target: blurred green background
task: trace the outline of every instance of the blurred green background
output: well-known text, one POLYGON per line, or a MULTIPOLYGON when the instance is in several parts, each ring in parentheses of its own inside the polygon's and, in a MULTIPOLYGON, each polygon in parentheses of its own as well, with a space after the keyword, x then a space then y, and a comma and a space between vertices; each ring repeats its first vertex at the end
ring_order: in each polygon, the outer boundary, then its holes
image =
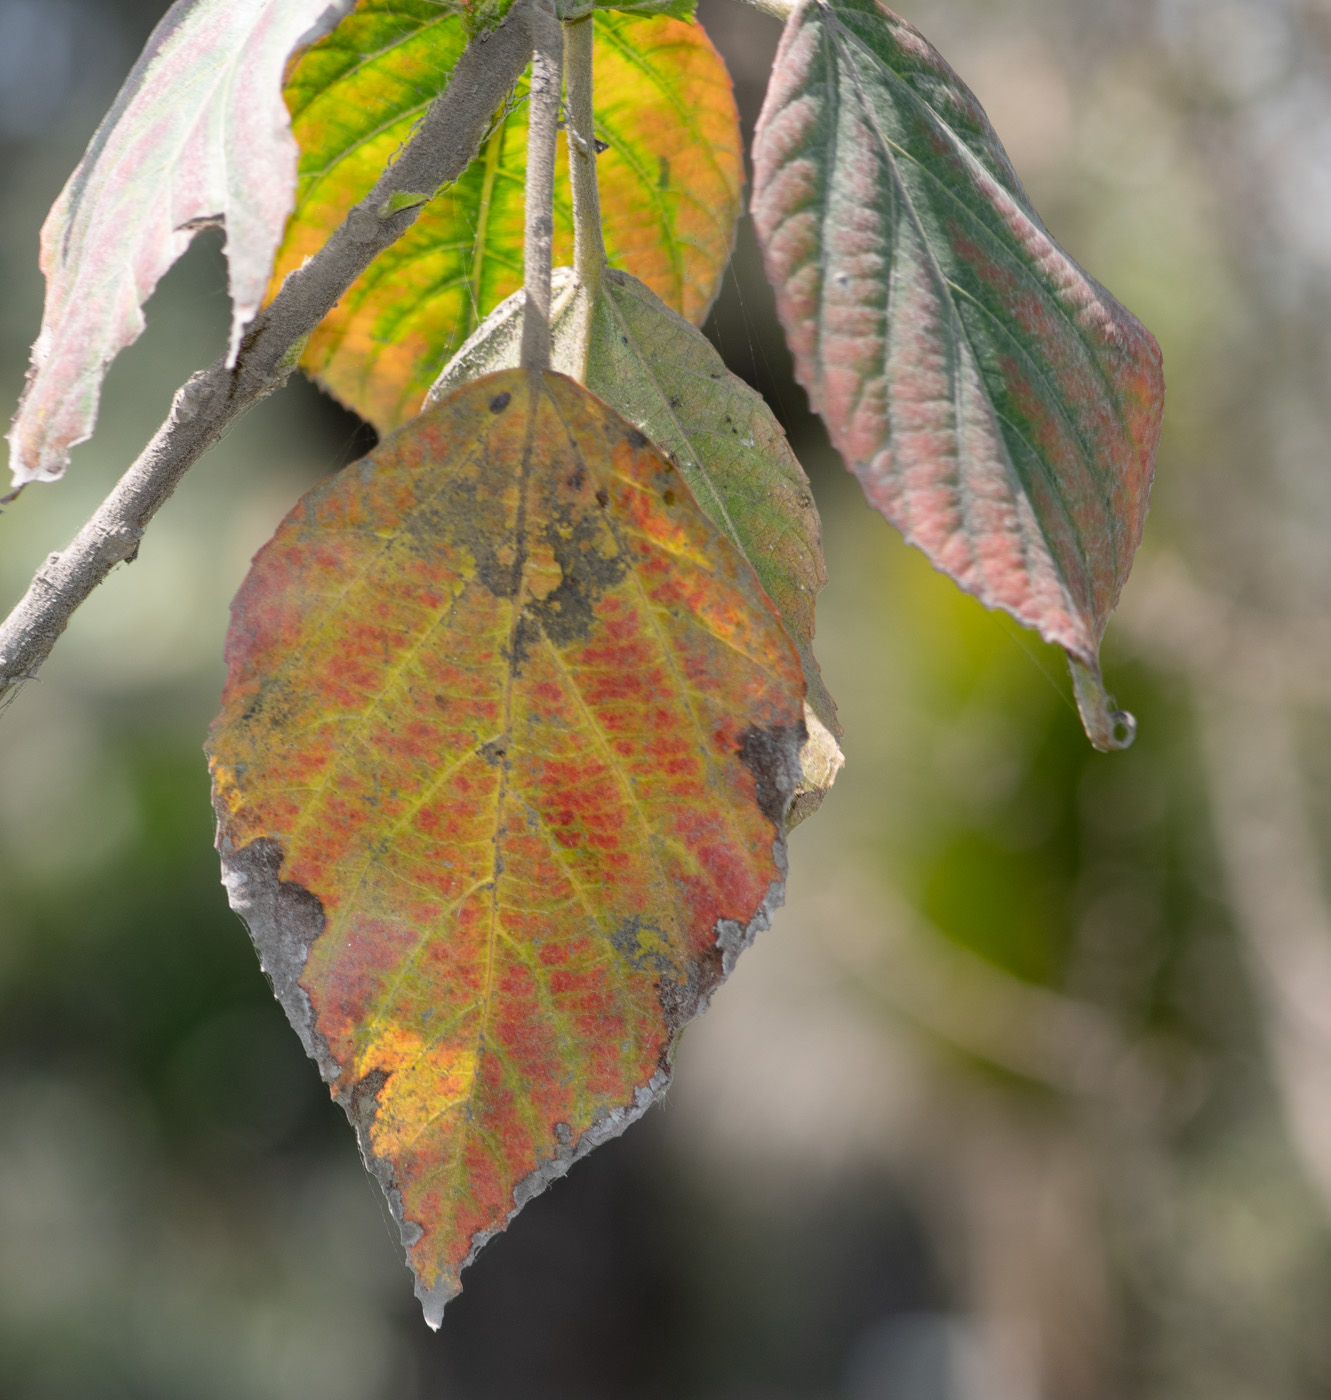
MULTIPOLYGON (((201 740, 216 705, 227 603, 252 554, 303 489, 372 446, 370 433, 304 383, 260 405, 197 467, 126 566, 83 609, 37 681, 0 716, 0 1395, 31 1400, 137 1397, 520 1400, 1302 1400, 1331 1395, 1331 392, 1331 6, 1324 0, 921 0, 907 11, 978 93, 1054 234, 1154 330, 1164 351, 1171 396, 1148 537, 1106 647, 1108 683, 1141 724, 1130 753, 1098 756, 1081 736, 1060 655, 957 592, 866 508, 794 384, 748 226, 709 329, 732 366, 770 397, 816 485, 832 582, 819 602, 819 656, 845 723, 847 766, 822 811, 794 835, 788 906, 686 1038, 668 1102, 537 1200, 479 1259, 437 1337, 422 1326, 383 1200, 272 998, 218 883, 201 740)), ((41 310, 36 237, 43 217, 155 20, 162 0, 0 0, 0 397, 15 402, 41 310)), ((175 386, 223 347, 228 313, 220 236, 204 235, 151 301, 148 334, 111 369, 98 432, 59 485, 32 487, 0 516, 0 591, 8 607, 47 552, 62 546, 162 419, 175 386)), ((750 130, 780 26, 729 0, 704 0, 702 17, 726 55, 750 130)))

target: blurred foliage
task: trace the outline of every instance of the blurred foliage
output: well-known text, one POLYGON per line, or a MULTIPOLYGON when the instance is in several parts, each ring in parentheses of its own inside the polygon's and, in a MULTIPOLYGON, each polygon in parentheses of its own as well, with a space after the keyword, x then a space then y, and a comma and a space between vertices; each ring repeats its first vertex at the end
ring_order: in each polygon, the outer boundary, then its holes
MULTIPOLYGON (((718 1400, 1308 1400, 1331 1395, 1331 1234, 1317 1133, 1331 1061, 1288 1054, 1288 962, 1253 920, 1227 779, 1254 766, 1222 720, 1235 695, 1283 707, 1295 736, 1296 812, 1270 807, 1331 859, 1326 705, 1315 677, 1286 705, 1275 678, 1319 659, 1308 637, 1331 616, 1326 310, 1331 297, 1331 27, 1315 0, 935 0, 909 13, 979 93, 1054 233, 1160 337, 1171 391, 1155 507, 1105 658, 1109 685, 1141 721, 1130 753, 1098 756, 1082 740, 1059 656, 951 588, 864 506, 795 389, 748 230, 709 329, 731 366, 770 397, 819 495, 831 581, 819 605, 818 654, 845 724, 848 765, 822 811, 793 837, 789 905, 686 1038, 667 1106, 580 1165, 482 1254, 437 1338, 422 1329, 379 1196, 275 1004, 217 882, 200 741, 216 703, 225 608, 251 554, 306 485, 362 452, 374 439, 306 385, 264 402, 192 473, 143 546, 80 613, 46 670, 0 718, 0 1390, 15 1397, 636 1397, 718 1400)), ((161 6, 148 0, 0 0, 0 377, 14 401, 41 306, 34 256, 39 222, 161 6), (31 70, 66 86, 39 123, 16 85, 31 70)), ((209 234, 149 306, 149 334, 112 369, 101 427, 58 487, 32 488, 0 516, 0 585, 14 598, 46 552, 60 546, 160 420, 176 384, 224 343, 226 307, 219 242, 209 234)), ((744 7, 709 0, 702 15, 726 53, 751 128, 778 26, 744 7)), ((1317 1006, 1319 962, 1301 963, 1317 1006)))

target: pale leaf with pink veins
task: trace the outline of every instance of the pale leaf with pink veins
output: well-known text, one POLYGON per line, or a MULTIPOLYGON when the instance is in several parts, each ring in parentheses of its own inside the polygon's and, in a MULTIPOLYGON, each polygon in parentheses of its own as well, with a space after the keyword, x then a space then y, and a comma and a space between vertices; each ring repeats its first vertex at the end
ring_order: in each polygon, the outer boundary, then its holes
POLYGON ((283 67, 293 51, 332 29, 351 6, 348 0, 177 0, 159 24, 45 222, 41 238, 41 266, 48 282, 44 314, 25 391, 8 438, 15 485, 62 476, 72 447, 92 436, 104 374, 115 355, 138 338, 145 325, 142 305, 202 227, 224 226, 233 312, 229 354, 234 359, 244 329, 261 304, 295 194, 297 152, 282 91, 283 67))

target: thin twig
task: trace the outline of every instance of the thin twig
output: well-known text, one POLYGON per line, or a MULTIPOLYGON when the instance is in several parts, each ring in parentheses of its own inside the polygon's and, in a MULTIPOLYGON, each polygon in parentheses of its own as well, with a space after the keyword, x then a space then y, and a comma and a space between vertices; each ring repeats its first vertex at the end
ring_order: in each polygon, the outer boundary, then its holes
POLYGON ((572 351, 571 374, 584 384, 588 375, 593 324, 602 288, 606 257, 602 228, 597 171, 598 150, 595 132, 593 93, 593 57, 594 19, 590 16, 564 25, 567 96, 566 136, 568 141, 575 235, 574 266, 578 290, 571 311, 574 320, 566 353, 572 351))
POLYGON ((551 279, 553 255, 553 208, 555 169, 563 61, 563 33, 550 0, 537 0, 531 19, 533 55, 529 113, 525 206, 524 274, 525 294, 521 364, 524 369, 548 370, 551 353, 550 330, 551 279))
POLYGON ((190 379, 176 394, 168 419, 66 550, 50 556, 0 629, 0 696, 37 672, 76 610, 117 563, 133 558, 149 522, 188 470, 240 414, 284 383, 296 365, 303 342, 379 252, 398 239, 438 189, 461 176, 474 157, 490 121, 523 72, 532 51, 537 0, 518 0, 500 27, 466 46, 445 90, 429 109, 409 144, 316 255, 287 277, 274 302, 257 316, 242 341, 235 368, 228 370, 223 358, 190 379))
POLYGON ((569 153, 575 235, 574 267, 579 281, 593 301, 599 292, 606 254, 602 231, 597 170, 597 146, 595 132, 593 96, 593 57, 594 21, 591 15, 565 25, 565 58, 568 101, 566 131, 569 153))

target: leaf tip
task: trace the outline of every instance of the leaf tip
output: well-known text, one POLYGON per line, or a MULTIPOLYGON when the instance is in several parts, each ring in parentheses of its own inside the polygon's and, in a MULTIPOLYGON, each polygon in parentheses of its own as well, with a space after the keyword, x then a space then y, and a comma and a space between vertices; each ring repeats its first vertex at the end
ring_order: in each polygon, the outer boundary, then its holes
POLYGON ((1114 699, 1106 690, 1098 664, 1091 666, 1069 652, 1068 657, 1078 711, 1087 737, 1094 748, 1101 752, 1123 751, 1132 746, 1137 734, 1137 720, 1131 712, 1118 708, 1114 699))

